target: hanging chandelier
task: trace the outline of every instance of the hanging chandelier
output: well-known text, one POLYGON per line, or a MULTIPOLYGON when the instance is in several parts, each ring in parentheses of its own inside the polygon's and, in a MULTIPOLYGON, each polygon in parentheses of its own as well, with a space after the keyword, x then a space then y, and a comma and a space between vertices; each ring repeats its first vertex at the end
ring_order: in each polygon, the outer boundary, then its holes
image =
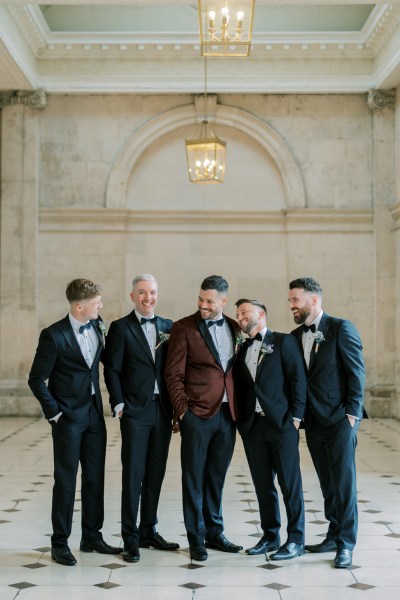
POLYGON ((200 124, 197 136, 193 139, 186 139, 185 141, 187 164, 190 183, 223 183, 225 173, 226 151, 226 142, 217 137, 213 124, 208 121, 207 114, 207 58, 205 58, 205 81, 204 104, 204 116, 200 124))
POLYGON ((198 10, 200 34, 201 52, 202 56, 249 56, 251 45, 255 0, 198 0, 198 10))

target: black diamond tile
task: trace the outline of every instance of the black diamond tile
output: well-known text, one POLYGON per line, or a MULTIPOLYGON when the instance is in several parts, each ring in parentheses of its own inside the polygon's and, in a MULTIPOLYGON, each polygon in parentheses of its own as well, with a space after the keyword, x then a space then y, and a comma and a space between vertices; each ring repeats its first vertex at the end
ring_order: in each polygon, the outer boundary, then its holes
POLYGON ((393 475, 388 475, 384 474, 386 475, 381 475, 382 478, 393 478, 393 475))
POLYGON ((11 521, 5 520, 0 520, 0 524, 8 523, 11 521))
POLYGON ((326 524, 326 521, 318 520, 313 520, 315 521, 310 521, 310 523, 314 524, 323 525, 321 524, 326 524))
POLYGON ((321 512, 321 510, 315 509, 308 509, 304 512, 313 513, 321 512))
POLYGON ((38 548, 32 549, 35 551, 37 551, 43 553, 51 551, 51 547, 40 547, 42 548, 38 548))
POLYGON ((246 475, 241 474, 237 474, 235 475, 234 476, 234 477, 241 478, 246 477, 246 475))
POLYGON ((400 534, 392 533, 385 535, 385 537, 398 538, 400 538, 400 534))
POLYGON ((362 512, 373 514, 377 514, 382 512, 383 511, 379 511, 370 509, 368 510, 366 510, 362 512))
POLYGON ((305 503, 311 503, 315 501, 309 499, 305 499, 304 502, 305 503))
POLYGON ((249 485, 251 484, 248 482, 237 482, 236 485, 240 485, 244 486, 249 485))
POLYGON ((204 566, 206 565, 199 565, 192 563, 188 563, 190 564, 180 565, 179 566, 180 568, 184 568, 189 570, 193 570, 206 567, 204 566))
POLYGON ((16 503, 22 502, 29 501, 29 499, 23 498, 19 499, 14 499, 13 502, 18 502, 16 503))
POLYGON ((256 502, 256 499, 244 499, 239 501, 249 503, 253 502, 256 502))
POLYGON ((392 524, 392 522, 382 521, 377 521, 373 523, 376 523, 374 524, 388 525, 392 524))
POLYGON ((264 565, 258 565, 258 568, 262 568, 268 570, 272 570, 281 568, 281 566, 270 564, 266 564, 264 565))
POLYGON ((18 509, 7 509, 2 512, 5 512, 11 513, 16 512, 20 512, 20 510, 18 509))
POLYGON ((254 490, 239 490, 238 493, 249 494, 253 494, 254 492, 254 490))
POLYGON ((390 485, 393 485, 400 486, 400 482, 391 482, 390 485))
POLYGON ((23 567, 31 569, 36 569, 40 568, 45 567, 48 565, 44 565, 39 563, 34 563, 30 564, 22 565, 23 567))
POLYGON ((248 521, 245 523, 250 524, 256 525, 260 524, 260 521, 259 520, 250 520, 252 521, 248 521))
POLYGON ((183 584, 178 587, 181 587, 193 590, 202 588, 206 586, 192 582, 184 584, 183 584))
POLYGON ((264 587, 276 590, 280 590, 285 589, 291 587, 283 584, 275 583, 271 583, 273 584, 269 584, 262 587, 264 587))
POLYGON ((260 512, 256 509, 244 509, 243 512, 247 512, 251 513, 260 512))
POLYGON ((36 584, 34 584, 27 582, 20 582, 13 584, 9 584, 9 587, 13 587, 20 590, 25 589, 32 587, 36 587, 36 584))
POLYGON ((116 563, 108 563, 110 564, 101 565, 101 567, 113 570, 115 569, 124 568, 127 566, 122 564, 116 563))
POLYGON ((262 536, 262 534, 260 533, 253 533, 255 534, 250 534, 249 537, 261 538, 262 536))
POLYGON ((361 566, 353 565, 352 564, 349 568, 350 571, 359 569, 360 567, 361 569, 361 566))
POLYGON ((47 477, 51 477, 51 475, 47 474, 42 474, 39 476, 44 478, 47 477))
POLYGON ((44 485, 44 482, 33 482, 32 485, 44 485))
POLYGON ((358 503, 368 503, 371 501, 365 500, 360 500, 359 498, 358 503))
POLYGON ((98 587, 104 589, 111 589, 116 587, 120 587, 120 585, 109 582, 103 582, 105 583, 98 584, 94 584, 95 587, 98 587))
POLYGON ((349 586, 347 587, 360 590, 365 591, 373 588, 377 586, 373 586, 361 583, 357 583, 349 586))

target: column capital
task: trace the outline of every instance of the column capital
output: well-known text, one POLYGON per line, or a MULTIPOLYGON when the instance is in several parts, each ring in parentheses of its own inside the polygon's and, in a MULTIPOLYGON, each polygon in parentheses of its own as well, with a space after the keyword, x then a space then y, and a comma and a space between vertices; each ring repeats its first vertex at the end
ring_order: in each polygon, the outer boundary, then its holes
POLYGON ((42 89, 32 91, 12 90, 4 91, 0 92, 0 110, 11 105, 15 105, 19 104, 28 106, 33 109, 40 110, 44 109, 47 104, 47 97, 46 92, 42 89))
POLYGON ((381 110, 386 107, 394 107, 396 94, 395 90, 384 90, 374 89, 368 91, 367 102, 368 107, 372 110, 381 110))

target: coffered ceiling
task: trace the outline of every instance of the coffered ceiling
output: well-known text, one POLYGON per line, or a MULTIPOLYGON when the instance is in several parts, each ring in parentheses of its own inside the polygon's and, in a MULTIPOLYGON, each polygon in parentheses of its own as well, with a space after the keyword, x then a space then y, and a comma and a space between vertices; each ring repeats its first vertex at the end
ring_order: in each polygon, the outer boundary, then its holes
MULTIPOLYGON (((44 88, 48 93, 200 93, 204 91, 204 59, 200 54, 196 0, 91 0, 90 4, 75 0, 54 0, 47 4, 0 0, 0 90, 44 88)), ((400 0, 390 3, 346 0, 285 0, 284 4, 274 0, 256 0, 253 42, 250 58, 209 58, 207 87, 209 92, 224 93, 342 93, 364 92, 374 88, 390 89, 400 85, 400 0)))

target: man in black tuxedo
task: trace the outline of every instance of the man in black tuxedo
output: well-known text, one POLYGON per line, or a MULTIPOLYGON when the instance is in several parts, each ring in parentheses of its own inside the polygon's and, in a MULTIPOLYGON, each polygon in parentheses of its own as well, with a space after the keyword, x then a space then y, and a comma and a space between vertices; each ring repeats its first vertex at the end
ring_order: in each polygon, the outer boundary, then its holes
POLYGON ((63 319, 48 327, 41 332, 36 353, 29 376, 29 386, 41 405, 46 418, 52 426, 54 461, 54 481, 52 507, 52 558, 60 564, 73 565, 77 563, 68 546, 68 539, 71 532, 77 473, 79 461, 81 465, 82 535, 80 551, 113 554, 121 552, 120 548, 112 547, 105 543, 100 532, 104 518, 104 479, 106 444, 106 429, 103 414, 102 400, 99 385, 99 366, 104 344, 104 325, 97 312, 102 308, 100 286, 87 279, 75 279, 68 284, 66 294, 70 307, 70 313, 63 319))
POLYGON ((289 306, 296 324, 303 324, 292 332, 303 350, 308 373, 308 398, 305 418, 306 440, 319 479, 324 501, 325 516, 329 523, 328 531, 323 542, 305 547, 310 552, 337 552, 334 561, 335 568, 349 568, 352 563, 352 552, 356 542, 358 522, 355 455, 359 425, 362 417, 366 415, 363 409, 365 370, 361 340, 358 332, 350 321, 332 317, 322 311, 322 288, 313 278, 305 277, 291 281, 289 285, 289 306))
POLYGON ((153 315, 158 297, 158 287, 155 278, 147 273, 134 278, 130 296, 135 308, 130 314, 112 323, 108 332, 104 363, 105 382, 110 396, 110 403, 115 416, 119 416, 122 441, 122 499, 121 516, 124 547, 122 558, 128 562, 138 562, 140 558, 139 547, 146 548, 151 547, 162 550, 175 550, 179 548, 179 544, 168 542, 156 531, 158 502, 165 473, 172 430, 172 409, 163 379, 163 373, 170 330, 173 321, 153 315), (140 525, 136 526, 140 499, 140 525))
POLYGON ((305 411, 307 385, 303 359, 297 343, 289 334, 273 332, 267 328, 267 311, 265 306, 257 300, 241 299, 236 302, 237 309, 236 317, 241 329, 251 337, 244 340, 234 366, 234 371, 238 403, 238 429, 241 434, 259 504, 263 536, 255 546, 246 550, 250 556, 277 550, 269 557, 273 560, 288 560, 304 554, 304 506, 298 444, 299 438, 298 430, 305 411), (278 497, 274 482, 276 474, 282 493, 287 515, 287 541, 280 547, 280 530, 281 522, 278 497))

